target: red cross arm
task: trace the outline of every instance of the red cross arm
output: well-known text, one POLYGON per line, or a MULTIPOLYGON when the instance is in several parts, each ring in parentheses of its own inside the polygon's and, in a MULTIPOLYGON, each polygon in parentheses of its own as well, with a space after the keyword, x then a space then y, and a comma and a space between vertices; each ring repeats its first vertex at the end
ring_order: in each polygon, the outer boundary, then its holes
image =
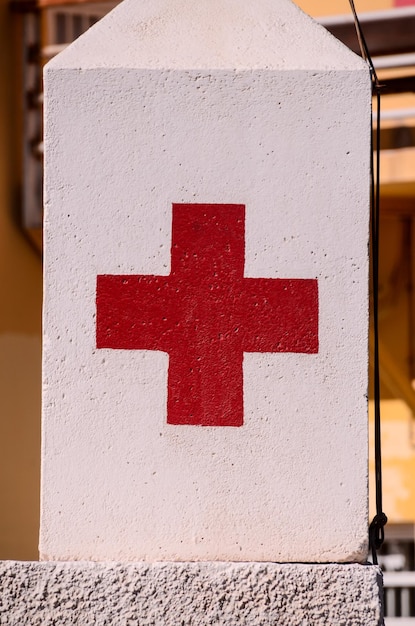
POLYGON ((97 348, 133 349, 154 350, 166 350, 166 343, 175 326, 175 322, 170 311, 168 323, 164 314, 167 309, 170 298, 171 288, 168 277, 149 275, 97 275, 96 303, 97 317, 97 348))
POLYGON ((245 278, 242 300, 240 311, 244 312, 240 326, 245 329, 243 344, 243 350, 247 352, 285 352, 318 353, 318 281, 314 279, 279 279, 245 278))

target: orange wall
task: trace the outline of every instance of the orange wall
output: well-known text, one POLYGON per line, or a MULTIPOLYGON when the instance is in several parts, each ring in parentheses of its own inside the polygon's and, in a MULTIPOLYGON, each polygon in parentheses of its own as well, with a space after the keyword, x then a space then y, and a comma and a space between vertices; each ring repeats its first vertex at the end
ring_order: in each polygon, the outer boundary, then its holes
POLYGON ((0 0, 0 191, 0 283, 1 289, 0 312, 0 500, 1 504, 0 525, 0 559, 37 559, 37 544, 39 509, 40 416, 41 299, 41 263, 39 257, 27 242, 18 227, 18 148, 16 139, 14 90, 15 81, 10 12, 6 0, 0 0))
MULTIPOLYGON (((327 16, 337 14, 350 14, 351 10, 349 0, 296 0, 296 3, 307 13, 312 16, 327 16)), ((395 5, 393 0, 355 0, 356 11, 359 13, 367 11, 379 11, 393 8, 395 5)))

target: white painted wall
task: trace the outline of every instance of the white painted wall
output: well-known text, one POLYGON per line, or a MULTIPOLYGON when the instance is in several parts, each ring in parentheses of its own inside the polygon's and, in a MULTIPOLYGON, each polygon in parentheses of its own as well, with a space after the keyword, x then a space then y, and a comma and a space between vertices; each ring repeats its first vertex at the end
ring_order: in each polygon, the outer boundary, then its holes
POLYGON ((363 561, 366 557, 367 517, 367 272, 370 82, 366 66, 286 0, 237 1, 202 3, 128 0, 48 65, 45 76, 46 118, 46 265, 41 559, 141 560, 363 561), (319 354, 246 354, 244 362, 245 425, 240 428, 176 426, 166 424, 167 354, 159 352, 95 349, 95 287, 97 274, 170 274, 171 210, 172 203, 238 203, 246 205, 246 244, 245 277, 317 278, 319 283, 319 354))

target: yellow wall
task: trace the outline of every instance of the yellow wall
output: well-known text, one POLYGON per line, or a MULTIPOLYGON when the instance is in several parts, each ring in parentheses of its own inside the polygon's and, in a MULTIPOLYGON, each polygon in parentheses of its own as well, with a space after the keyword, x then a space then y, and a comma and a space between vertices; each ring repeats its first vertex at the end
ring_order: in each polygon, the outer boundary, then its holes
POLYGON ((39 511, 40 417, 41 295, 41 263, 39 257, 24 238, 17 225, 18 199, 18 148, 16 140, 13 54, 10 12, 6 0, 0 0, 0 169, 0 281, 1 289, 0 314, 0 559, 36 559, 39 511))
MULTIPOLYGON (((384 509, 391 523, 415 523, 415 419, 408 404, 403 400, 386 375, 386 362, 391 363, 408 387, 415 377, 415 238, 415 224, 410 211, 400 211, 398 190, 401 186, 402 196, 408 198, 411 204, 405 204, 405 209, 412 204, 412 210, 415 214, 415 198, 413 186, 403 183, 396 182, 393 187, 396 200, 396 212, 382 215, 381 225, 380 290, 379 326, 382 349, 387 352, 387 357, 380 361, 381 371, 381 399, 383 478, 383 491, 384 509)), ((375 512, 373 425, 373 401, 370 405, 370 435, 371 515, 375 512)), ((395 180, 398 178, 394 172, 390 172, 388 166, 388 155, 384 155, 381 162, 385 160, 384 175, 385 183, 392 174, 395 180)), ((415 159, 413 155, 412 162, 412 180, 415 175, 415 159)), ((385 191, 381 203, 385 203, 387 196, 385 191)), ((405 178, 405 172, 402 168, 402 178, 405 178)))
MULTIPOLYGON (((390 523, 414 523, 415 517, 415 421, 407 405, 401 399, 391 399, 382 401, 383 490, 384 510, 388 517, 390 523)), ((371 516, 375 514, 374 487, 374 460, 372 451, 370 460, 371 516)), ((373 419, 370 423, 370 450, 373 451, 373 419)))
MULTIPOLYGON (((321 16, 326 16, 338 14, 350 15, 350 5, 349 0, 296 0, 296 2, 305 12, 314 17, 321 16)), ((366 11, 378 11, 393 8, 393 0, 355 0, 355 6, 358 13, 366 11)))

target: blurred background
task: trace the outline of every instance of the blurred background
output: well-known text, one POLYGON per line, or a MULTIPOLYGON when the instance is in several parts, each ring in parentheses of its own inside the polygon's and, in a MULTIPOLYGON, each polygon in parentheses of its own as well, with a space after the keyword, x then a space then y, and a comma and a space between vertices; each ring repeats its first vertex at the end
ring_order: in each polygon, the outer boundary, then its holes
MULTIPOLYGON (((42 66, 51 58, 113 8, 118 3, 78 0, 0 0, 0 284, 3 290, 0 311, 0 559, 36 560, 39 522, 42 261, 42 66)), ((384 509, 389 518, 385 544, 380 559, 386 574, 388 624, 415 624, 415 233, 414 225, 415 205, 415 0, 356 0, 356 6, 374 63, 383 86, 381 136, 380 352, 382 390, 384 509)), ((359 48, 348 0, 297 0, 297 4, 358 54, 359 48)), ((373 463, 373 445, 370 441, 371 518, 374 514, 373 463)))

